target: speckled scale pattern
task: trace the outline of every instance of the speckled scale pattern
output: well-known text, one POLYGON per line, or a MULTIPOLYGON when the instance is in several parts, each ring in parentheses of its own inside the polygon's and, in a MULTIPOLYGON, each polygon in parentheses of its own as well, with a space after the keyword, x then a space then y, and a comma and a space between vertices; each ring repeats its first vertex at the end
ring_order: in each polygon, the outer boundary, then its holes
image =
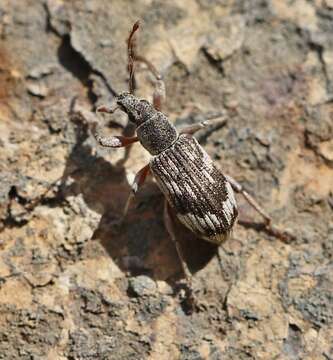
POLYGON ((234 195, 232 188, 223 175, 215 166, 210 157, 200 145, 194 137, 187 135, 180 135, 176 142, 170 147, 150 160, 150 167, 152 172, 156 179, 159 186, 174 210, 178 218, 183 224, 200 237, 209 241, 219 244, 227 238, 236 220, 238 212, 234 195))

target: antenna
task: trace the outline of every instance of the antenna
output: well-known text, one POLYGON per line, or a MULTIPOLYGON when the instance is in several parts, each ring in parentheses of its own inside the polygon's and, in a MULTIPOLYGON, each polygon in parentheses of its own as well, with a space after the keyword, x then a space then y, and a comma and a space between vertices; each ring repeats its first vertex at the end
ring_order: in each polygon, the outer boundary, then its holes
POLYGON ((134 63, 136 59, 135 56, 135 41, 134 36, 135 32, 139 29, 140 24, 139 20, 134 23, 134 24, 129 36, 127 43, 128 47, 128 62, 129 82, 129 92, 133 94, 135 87, 134 70, 135 72, 135 63, 134 63))

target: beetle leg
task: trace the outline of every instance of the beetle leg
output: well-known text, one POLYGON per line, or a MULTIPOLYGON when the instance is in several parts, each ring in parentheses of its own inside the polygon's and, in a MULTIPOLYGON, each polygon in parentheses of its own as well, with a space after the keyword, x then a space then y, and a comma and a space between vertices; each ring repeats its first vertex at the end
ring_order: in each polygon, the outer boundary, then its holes
POLYGON ((146 178, 150 172, 150 168, 148 163, 146 166, 145 166, 137 173, 131 186, 131 191, 126 202, 123 212, 123 219, 127 215, 129 208, 130 205, 132 200, 135 196, 140 187, 145 183, 146 178))
POLYGON ((240 184, 234 179, 230 176, 228 175, 224 175, 226 179, 230 184, 233 189, 236 193, 241 193, 250 205, 264 218, 266 225, 269 225, 271 222, 271 218, 262 208, 252 196, 246 191, 244 189, 241 184, 240 184))
POLYGON ((119 108, 117 104, 114 104, 110 106, 102 105, 98 107, 97 106, 96 113, 99 112, 111 114, 115 112, 119 108))
POLYGON ((166 94, 164 81, 161 79, 158 80, 157 79, 154 85, 153 102, 153 104, 155 109, 159 111, 161 111, 166 98, 166 94))
POLYGON ((156 80, 162 80, 162 76, 161 75, 157 70, 153 64, 147 59, 143 56, 137 54, 136 51, 136 47, 134 50, 134 60, 138 62, 144 63, 147 67, 150 72, 152 73, 156 80))
POLYGON ((125 147, 134 143, 138 141, 138 140, 137 136, 130 137, 120 136, 103 137, 96 133, 95 136, 96 141, 102 146, 105 147, 117 148, 121 147, 125 147))
POLYGON ((170 210, 170 206, 166 199, 165 198, 164 209, 164 221, 166 229, 168 233, 176 248, 179 259, 186 279, 187 284, 191 292, 192 290, 192 276, 188 267, 184 259, 184 257, 179 243, 177 240, 175 233, 172 216, 171 217, 170 210))
POLYGON ((128 197, 123 210, 122 215, 120 219, 116 221, 116 225, 120 226, 123 224, 124 220, 127 215, 129 208, 136 194, 139 189, 144 183, 146 179, 146 178, 150 172, 150 168, 148 163, 147 165, 142 168, 136 175, 134 180, 131 186, 131 191, 128 197))
POLYGON ((131 186, 131 192, 126 203, 123 213, 123 216, 127 216, 126 215, 128 211, 131 200, 132 199, 134 198, 136 194, 139 189, 144 183, 147 177, 150 172, 150 167, 148 163, 146 166, 145 166, 137 173, 131 186))
POLYGON ((151 62, 144 57, 140 55, 135 54, 135 58, 134 56, 135 61, 139 62, 144 63, 155 78, 154 88, 153 99, 153 104, 155 109, 159 111, 161 111, 166 98, 166 95, 165 84, 160 73, 159 73, 151 62))
POLYGON ((208 122, 206 121, 205 121, 192 125, 190 125, 185 127, 178 132, 181 134, 187 134, 191 135, 195 134, 198 131, 204 128, 208 125, 208 122))
POLYGON ((207 116, 205 121, 203 121, 196 123, 192 125, 185 126, 185 127, 179 130, 180 134, 186 134, 193 135, 198 131, 205 128, 209 125, 214 125, 214 127, 212 131, 214 131, 220 127, 221 127, 226 123, 227 119, 225 118, 223 113, 215 113, 207 116), (211 120, 216 120, 214 119, 219 119, 219 121, 217 122, 211 122, 211 120))
POLYGON ((237 193, 241 193, 248 203, 264 218, 266 230, 272 235, 284 241, 292 240, 294 236, 285 231, 278 229, 272 224, 271 218, 257 202, 248 192, 244 190, 243 186, 230 176, 224 174, 225 178, 229 182, 233 189, 237 193))
MULTIPOLYGON (((133 143, 139 141, 137 136, 133 136, 135 133, 135 127, 132 123, 128 122, 126 126, 123 129, 123 134, 125 135, 118 136, 104 137, 99 134, 96 130, 96 124, 93 129, 94 135, 96 140, 101 146, 114 148, 125 147, 125 151, 124 156, 121 160, 118 161, 117 165, 122 165, 125 163, 129 156, 133 143)), ((102 106, 97 108, 96 112, 112 113, 119 108, 117 106, 105 107, 107 106, 102 106)))
POLYGON ((136 40, 134 36, 140 25, 139 22, 136 22, 133 27, 127 42, 128 48, 128 63, 129 81, 129 85, 130 93, 134 93, 135 87, 135 80, 134 76, 135 70, 135 62, 140 62, 145 64, 150 72, 152 73, 156 81, 154 85, 153 104, 156 110, 161 111, 163 103, 165 99, 165 86, 161 75, 150 61, 137 53, 137 47, 136 40))
POLYGON ((155 79, 154 87, 153 100, 153 104, 155 109, 159 111, 161 111, 163 104, 165 101, 166 96, 165 89, 165 85, 161 75, 150 61, 143 56, 137 54, 136 51, 136 47, 134 47, 133 50, 133 58, 136 62, 140 62, 145 64, 150 72, 151 72, 155 79))
MULTIPOLYGON (((125 135, 127 137, 133 137, 133 136, 135 133, 136 126, 132 123, 129 120, 127 124, 124 128, 123 131, 123 135, 125 135)), ((123 165, 127 160, 129 158, 133 143, 131 143, 131 144, 125 147, 124 155, 122 159, 117 162, 117 165, 123 165)))
MULTIPOLYGON (((95 132, 94 136, 97 141, 101 146, 114 148, 125 147, 130 145, 139 140, 136 136, 132 136, 133 135, 135 131, 131 131, 131 136, 119 136, 104 137, 100 135, 99 134, 96 130, 96 124, 93 130, 95 132)), ((115 112, 119 108, 117 104, 114 104, 110 106, 109 107, 104 105, 100 106, 96 109, 96 113, 101 112, 111 114, 115 112)), ((135 129, 130 129, 133 130, 135 129)))

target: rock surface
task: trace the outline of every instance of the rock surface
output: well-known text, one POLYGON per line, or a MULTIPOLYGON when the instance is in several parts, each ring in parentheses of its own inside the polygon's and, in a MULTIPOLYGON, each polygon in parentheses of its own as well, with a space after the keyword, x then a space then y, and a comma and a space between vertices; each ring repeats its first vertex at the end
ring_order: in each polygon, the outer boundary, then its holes
MULTIPOLYGON (((328 0, 305 1, 269 0, 188 0, 176 2, 155 0, 119 1, 0 0, 0 180, 0 359, 326 359, 333 358, 333 92, 333 2, 328 0), (203 145, 223 171, 238 179, 272 216, 276 224, 296 235, 294 242, 284 243, 265 233, 259 225, 262 219, 239 197, 240 221, 229 240, 218 250, 190 234, 177 223, 177 233, 192 274, 200 310, 190 313, 181 285, 182 274, 175 250, 163 225, 163 198, 152 178, 140 191, 122 228, 117 230, 113 225, 121 213, 134 175, 150 158, 140 145, 134 145, 128 162, 120 163, 125 151, 101 149, 94 140, 93 131, 97 123, 103 133, 117 133, 127 120, 118 112, 110 117, 97 117, 94 112, 98 105, 110 103, 116 93, 127 89, 126 56, 126 38, 132 25, 138 18, 143 19, 137 47, 163 73, 168 95, 165 111, 176 124, 190 124, 215 113, 224 114, 226 122, 197 134, 203 145)), ((143 66, 138 66, 136 75, 139 95, 151 100, 152 79, 143 66)))

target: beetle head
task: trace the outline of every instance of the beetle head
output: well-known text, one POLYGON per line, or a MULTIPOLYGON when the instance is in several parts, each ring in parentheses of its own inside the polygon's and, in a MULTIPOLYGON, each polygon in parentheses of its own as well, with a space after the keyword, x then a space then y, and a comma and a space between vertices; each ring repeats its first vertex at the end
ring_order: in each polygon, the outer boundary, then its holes
POLYGON ((122 110, 128 115, 130 121, 139 126, 150 118, 154 115, 156 111, 153 107, 148 101, 140 99, 136 97, 132 94, 126 92, 122 92, 124 93, 119 94, 116 100, 117 104, 120 108, 122 110))

